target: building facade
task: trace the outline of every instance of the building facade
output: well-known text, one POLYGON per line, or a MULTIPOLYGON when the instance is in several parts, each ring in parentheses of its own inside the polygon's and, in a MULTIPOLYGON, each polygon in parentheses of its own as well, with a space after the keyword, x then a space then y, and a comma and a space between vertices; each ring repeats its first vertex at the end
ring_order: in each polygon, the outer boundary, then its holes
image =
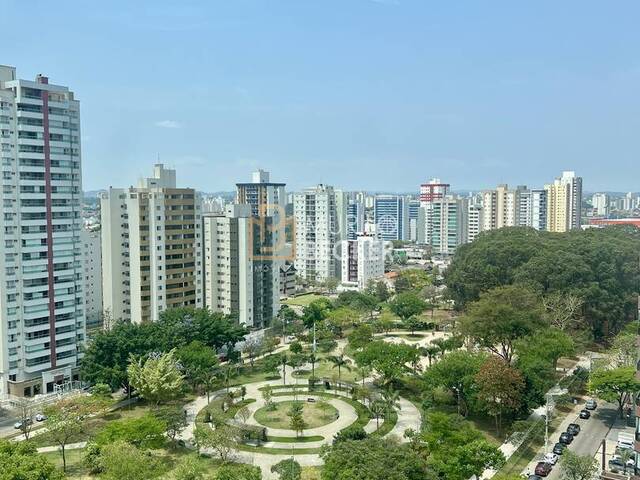
POLYGON ((374 222, 377 235, 382 239, 387 241, 400 240, 408 240, 409 236, 409 222, 408 203, 405 197, 394 195, 376 195, 374 203, 374 222))
POLYGON ((356 200, 347 205, 347 239, 354 240, 357 238, 358 233, 364 231, 365 217, 363 204, 360 201, 356 200))
MULTIPOLYGON (((278 309, 279 291, 272 290, 280 284, 272 277, 280 275, 279 268, 275 268, 271 253, 273 238, 269 229, 263 229, 260 222, 253 216, 251 206, 247 204, 227 205, 225 215, 207 215, 203 216, 204 250, 205 306, 213 310, 237 317, 239 323, 253 329, 260 329, 269 326, 278 309)), ((269 223, 272 217, 264 216, 259 219, 269 223)))
POLYGON ((338 273, 336 268, 337 220, 335 198, 333 187, 321 184, 315 187, 294 194, 295 250, 295 266, 300 276, 304 278, 319 281, 323 281, 329 278, 335 278, 338 273))
POLYGON ((177 188, 175 170, 165 169, 161 163, 154 166, 154 176, 139 181, 138 186, 125 189, 111 188, 100 196, 101 211, 103 294, 103 309, 105 314, 114 320, 125 320, 137 323, 157 320, 163 310, 184 306, 203 307, 202 274, 201 204, 193 188, 177 188))
POLYGON ((83 270, 85 301, 86 327, 88 331, 93 331, 101 329, 103 324, 102 272, 101 234, 100 230, 95 230, 91 231, 83 228, 80 236, 83 247, 83 270))
POLYGON ((15 67, 0 66, 0 154, 2 158, 2 188, 0 192, 3 214, 0 218, 0 243, 2 250, 0 257, 0 395, 30 396, 52 392, 60 385, 67 385, 78 378, 77 368, 86 334, 82 244, 80 238, 82 230, 81 208, 82 196, 81 174, 80 117, 79 103, 68 87, 51 84, 47 77, 38 75, 34 81, 17 79, 15 67))
POLYGON ((582 206, 582 178, 577 176, 574 171, 564 171, 561 177, 555 179, 552 184, 545 185, 545 189, 547 193, 547 230, 551 232, 565 232, 572 229, 580 228, 581 224, 582 206))
POLYGON ((341 276, 343 284, 357 286, 359 290, 365 289, 370 281, 384 276, 385 255, 384 248, 384 241, 376 238, 370 235, 359 235, 356 240, 346 240, 342 242, 341 249, 341 268, 342 272, 341 276))

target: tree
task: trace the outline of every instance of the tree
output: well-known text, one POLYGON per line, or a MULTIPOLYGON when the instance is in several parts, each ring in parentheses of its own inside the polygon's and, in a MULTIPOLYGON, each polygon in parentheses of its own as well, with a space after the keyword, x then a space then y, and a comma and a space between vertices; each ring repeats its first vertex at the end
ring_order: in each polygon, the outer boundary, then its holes
POLYGON ((486 468, 499 468, 504 462, 504 457, 497 447, 486 442, 482 433, 458 415, 450 415, 439 412, 432 412, 425 416, 425 427, 420 436, 429 453, 428 464, 437 473, 437 477, 449 480, 466 480, 475 476, 479 477, 486 468))
POLYGON ((415 348, 405 344, 394 344, 378 340, 370 343, 359 352, 354 355, 359 366, 367 366, 376 370, 382 377, 382 384, 388 384, 393 383, 409 370, 406 364, 410 362, 414 357, 415 348))
POLYGON ((269 409, 273 406, 272 399, 273 401, 273 393, 272 388, 270 385, 266 385, 262 391, 262 394, 266 404, 269 409))
POLYGON ((397 295, 389 304, 391 311, 397 315, 404 322, 406 322, 408 318, 421 314, 427 307, 426 303, 416 294, 411 292, 405 292, 397 295))
POLYGON ((431 368, 433 359, 435 359, 440 351, 440 348, 436 345, 430 344, 428 345, 420 348, 420 351, 421 355, 426 356, 428 360, 429 368, 430 366, 431 368))
MULTIPOLYGON (((577 313, 576 322, 589 329, 596 339, 606 338, 610 331, 616 331, 632 318, 637 307, 637 287, 640 276, 640 266, 637 260, 637 253, 640 249, 640 233, 636 228, 614 227, 585 231, 573 230, 562 234, 535 231, 529 228, 512 227, 486 232, 476 241, 457 249, 452 263, 445 273, 445 280, 450 297, 454 300, 456 308, 462 310, 470 303, 477 300, 482 293, 500 286, 515 284, 524 285, 545 297, 554 294, 567 298, 571 295, 584 302, 582 306, 569 303, 568 311, 577 313)), ((561 320, 556 326, 564 326, 561 320)), ((566 314, 556 318, 567 318, 566 314)))
POLYGON ((387 411, 387 406, 385 402, 381 400, 376 400, 371 403, 370 408, 371 412, 376 420, 376 430, 380 429, 379 428, 379 419, 384 416, 387 411))
POLYGON ((261 480, 262 476, 259 468, 252 466, 240 464, 241 465, 224 465, 217 470, 214 480, 261 480))
POLYGON ((303 416, 303 406, 301 402, 293 402, 287 414, 290 420, 290 428, 296 432, 296 436, 302 435, 303 431, 307 426, 303 416))
POLYGON ((312 352, 308 355, 307 360, 311 365, 312 371, 312 373, 311 378, 315 379, 315 364, 319 362, 319 360, 316 355, 316 354, 312 352))
POLYGON ((510 364, 513 357, 515 341, 527 336, 540 329, 545 325, 537 296, 525 287, 508 285, 510 286, 499 287, 482 294, 479 300, 469 305, 467 315, 462 319, 460 327, 462 334, 472 339, 481 346, 500 356, 510 364))
MULTIPOLYGON (((142 449, 156 449, 163 446, 165 442, 165 434, 169 429, 167 423, 156 415, 148 413, 140 417, 134 418, 127 418, 108 422, 96 437, 96 443, 101 446, 120 441, 133 445, 142 449)), ((161 415, 167 413, 168 417, 175 413, 168 410, 159 410, 161 415)), ((178 420, 172 419, 173 424, 171 429, 178 429, 182 426, 174 424, 178 420)), ((173 436, 172 440, 178 432, 172 432, 173 436)))
POLYGON ((100 454, 103 471, 100 477, 109 480, 146 480, 159 477, 161 472, 157 461, 152 457, 146 454, 136 447, 128 443, 121 441, 117 441, 103 446, 100 454))
POLYGON ((17 400, 16 408, 20 425, 20 430, 24 436, 25 440, 29 440, 31 431, 33 426, 33 418, 35 414, 35 409, 33 400, 29 398, 24 397, 17 400))
POLYGON ((49 407, 45 410, 47 417, 47 430, 48 434, 55 444, 59 446, 63 461, 63 471, 66 471, 66 445, 83 431, 85 421, 87 417, 98 412, 104 407, 105 404, 90 397, 80 397, 61 401, 49 407))
POLYGON ((279 462, 271 467, 271 472, 276 473, 279 475, 280 480, 300 480, 301 478, 302 469, 299 463, 292 459, 286 459, 279 462))
POLYGON ((353 424, 348 427, 344 428, 334 435, 333 444, 349 440, 364 440, 368 436, 366 432, 362 426, 355 424, 353 424))
POLYGON ((361 324, 354 329, 348 336, 348 341, 351 348, 358 349, 362 348, 373 340, 373 330, 371 326, 367 324, 361 324))
POLYGON ((310 304, 304 307, 302 319, 306 328, 312 328, 314 324, 318 323, 327 318, 328 314, 333 308, 333 306, 328 298, 321 298, 311 302, 310 304))
POLYGON ((385 406, 385 418, 389 418, 391 413, 395 408, 400 409, 400 397, 399 393, 391 388, 383 390, 383 399, 385 406))
POLYGON ((343 351, 338 355, 332 355, 327 358, 328 361, 333 364, 333 368, 338 368, 338 383, 342 382, 341 381, 341 370, 346 369, 347 371, 351 371, 350 363, 351 365, 351 360, 347 358, 343 351))
POLYGON ((637 342, 637 335, 633 333, 629 333, 623 332, 615 337, 610 348, 610 351, 614 358, 617 366, 622 367, 630 367, 635 365, 638 347, 637 342))
POLYGON ((482 353, 472 353, 460 350, 452 352, 442 356, 439 362, 427 369, 423 376, 425 383, 430 387, 442 387, 448 389, 457 401, 458 409, 458 413, 466 415, 468 412, 472 397, 475 390, 476 382, 475 376, 479 372, 482 365, 486 359, 486 355, 482 353))
POLYGON ((403 324, 406 329, 410 330, 412 336, 415 334, 415 330, 422 328, 424 325, 424 321, 419 318, 420 317, 414 316, 412 316, 408 318, 403 320, 403 324))
POLYGON ((178 405, 170 405, 168 406, 164 406, 159 408, 152 413, 154 417, 164 424, 167 437, 169 438, 174 446, 176 437, 187 427, 188 423, 187 418, 182 408, 178 405))
POLYGON ((438 307, 439 289, 434 285, 427 285, 422 289, 421 293, 426 301, 428 307, 431 312, 431 317, 433 321, 435 309, 438 307))
POLYGON ((331 278, 327 278, 324 282, 324 285, 328 292, 331 293, 335 293, 336 290, 339 284, 340 283, 338 279, 334 277, 329 277, 331 278))
POLYGON ((596 477, 599 471, 598 465, 598 461, 590 455, 581 456, 575 453, 570 450, 566 450, 563 455, 560 463, 561 475, 562 480, 590 480, 596 477))
POLYGON ((477 396, 484 410, 495 419, 496 429, 500 433, 502 414, 514 412, 521 408, 523 401, 523 393, 525 385, 522 375, 519 371, 511 367, 502 357, 490 356, 484 362, 475 377, 478 390, 477 396))
POLYGON ((395 288, 396 292, 400 293, 409 291, 418 292, 431 283, 430 275, 424 270, 420 269, 413 268, 400 271, 395 283, 395 288))
POLYGON ((573 355, 575 351, 575 345, 573 340, 570 335, 559 329, 554 327, 550 327, 539 331, 516 342, 515 347, 519 357, 535 357, 549 362, 552 366, 554 372, 556 369, 558 360, 562 357, 573 355))
POLYGON ((395 326, 396 322, 396 317, 389 311, 385 309, 381 313, 375 321, 374 325, 377 331, 383 332, 386 334, 395 326))
POLYGON ((181 457, 173 472, 173 480, 203 480, 206 469, 196 454, 191 454, 181 457))
POLYGON ((424 459, 406 445, 402 445, 390 439, 384 439, 377 437, 370 437, 363 440, 349 440, 336 443, 323 451, 321 455, 324 461, 324 466, 321 472, 321 480, 430 480, 434 478, 431 474, 424 459))
POLYGON ((263 343, 261 339, 254 337, 246 339, 242 346, 242 353, 246 355, 249 360, 250 365, 253 370, 255 361, 255 357, 259 354, 263 347, 263 343))
POLYGON ((252 416, 248 408, 247 406, 243 407, 238 411, 236 415, 241 419, 243 423, 247 423, 248 419, 252 416))
POLYGON ((233 428, 225 424, 217 425, 214 430, 208 426, 196 426, 194 433, 194 440, 199 452, 203 449, 212 449, 224 464, 228 461, 233 453, 237 440, 237 435, 233 428))
POLYGON ((543 298, 543 304, 545 312, 545 316, 551 325, 563 331, 574 330, 581 317, 581 313, 584 301, 574 294, 569 293, 553 292, 543 298))
POLYGON ((340 307, 329 312, 326 319, 326 322, 332 334, 340 338, 343 336, 343 331, 348 328, 356 325, 360 318, 359 313, 354 309, 347 307, 340 307))
POLYGON ((12 442, 5 440, 0 440, 0 465, 3 467, 0 470, 0 480, 63 480, 65 475, 54 466, 46 457, 37 454, 36 446, 28 442, 12 442))
POLYGON ((175 350, 172 350, 165 354, 150 355, 145 359, 132 357, 127 371, 131 385, 136 388, 141 396, 156 406, 163 402, 167 402, 180 396, 182 392, 184 381, 175 359, 175 350))
POLYGON ((192 385, 194 389, 201 385, 207 385, 206 379, 214 375, 219 366, 219 361, 215 351, 200 341, 195 340, 176 351, 176 356, 180 363, 186 377, 192 385))
POLYGON ((620 418, 623 418, 623 407, 625 396, 640 391, 640 381, 636 379, 635 368, 631 367, 618 367, 610 370, 601 369, 592 372, 589 384, 589 390, 594 394, 605 400, 618 403, 620 418))

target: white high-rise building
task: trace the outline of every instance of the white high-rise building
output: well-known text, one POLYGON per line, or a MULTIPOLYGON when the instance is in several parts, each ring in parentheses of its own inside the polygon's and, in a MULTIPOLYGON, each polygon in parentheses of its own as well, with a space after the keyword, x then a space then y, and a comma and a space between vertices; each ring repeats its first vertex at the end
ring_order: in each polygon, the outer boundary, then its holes
MULTIPOLYGON (((272 238, 268 231, 265 236, 259 222, 252 214, 250 205, 246 204, 227 205, 224 215, 203 215, 205 280, 205 306, 214 311, 219 311, 229 315, 236 315, 240 324, 256 329, 268 326, 277 313, 278 307, 279 292, 273 292, 273 288, 280 284, 272 278, 280 275, 279 269, 273 269, 274 262, 271 256, 272 238)), ((271 222, 271 217, 261 217, 260 221, 271 222)))
POLYGON ((124 320, 135 322, 157 321, 161 312, 166 309, 186 306, 203 307, 202 277, 203 273, 202 260, 201 207, 200 200, 193 188, 177 188, 175 170, 167 169, 161 164, 156 164, 153 177, 140 180, 138 186, 125 189, 111 187, 101 197, 102 266, 103 280, 103 308, 105 314, 114 320, 124 320))
POLYGON ((605 193, 597 193, 592 196, 592 206, 594 210, 596 215, 599 216, 606 217, 609 213, 609 196, 605 193))
POLYGON ((358 235, 356 240, 345 240, 341 242, 341 255, 342 283, 349 285, 357 285, 359 290, 365 289, 370 280, 381 278, 384 274, 385 257, 384 246, 384 241, 376 238, 370 235, 358 235))
POLYGON ((561 178, 556 178, 552 184, 544 185, 547 192, 547 230, 553 232, 564 232, 573 229, 580 228, 581 222, 582 182, 582 178, 577 176, 574 171, 563 171, 561 178))
POLYGON ((337 220, 335 198, 333 187, 321 184, 315 187, 307 189, 294 195, 295 247, 295 266, 300 277, 322 281, 330 278, 335 278, 337 274, 336 261, 336 238, 337 220))
POLYGON ((0 357, 0 395, 31 396, 55 391, 56 386, 79 379, 77 368, 86 334, 84 303, 84 281, 82 273, 81 212, 82 190, 79 103, 68 87, 50 84, 47 77, 38 75, 34 81, 17 79, 15 67, 0 66, 0 155, 2 159, 2 188, 0 192, 3 214, 0 218, 0 357))
POLYGON ((335 190, 336 216, 337 225, 336 240, 337 241, 347 240, 349 231, 348 220, 349 193, 340 190, 335 190))
POLYGON ((87 330, 101 329, 103 321, 102 277, 101 250, 101 233, 99 230, 95 231, 90 231, 85 228, 81 231, 81 239, 83 246, 83 270, 86 320, 87 330))
POLYGON ((482 226, 482 219, 483 221, 482 211, 483 207, 479 204, 470 203, 468 204, 467 223, 467 235, 466 242, 469 243, 475 240, 475 239, 483 229, 482 226))
POLYGON ((467 236, 468 221, 467 219, 468 199, 460 198, 448 195, 443 198, 433 200, 430 205, 421 207, 425 213, 425 227, 428 231, 428 237, 426 244, 431 245, 433 254, 448 255, 453 254, 458 246, 467 242, 467 236))

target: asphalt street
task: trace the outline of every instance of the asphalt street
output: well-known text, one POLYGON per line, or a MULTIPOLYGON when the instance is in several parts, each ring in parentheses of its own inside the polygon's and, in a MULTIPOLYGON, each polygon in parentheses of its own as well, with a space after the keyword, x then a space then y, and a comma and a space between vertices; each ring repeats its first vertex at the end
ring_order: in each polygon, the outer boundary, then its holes
MULTIPOLYGON (((580 455, 585 455, 594 456, 599 449, 603 440, 611 433, 617 435, 616 430, 620 431, 624 430, 624 422, 617 419, 618 411, 616 405, 603 403, 599 405, 596 411, 592 411, 592 417, 586 420, 580 419, 574 415, 570 423, 576 423, 580 425, 581 430, 568 447, 571 451, 580 455)), ((561 478, 559 461, 552 471, 546 478, 552 480, 558 480, 561 478)), ((549 449, 552 449, 555 444, 558 440, 561 432, 559 431, 550 436, 549 449)), ((534 473, 532 468, 530 473, 534 473)), ((610 454, 614 452, 606 452, 610 454)))

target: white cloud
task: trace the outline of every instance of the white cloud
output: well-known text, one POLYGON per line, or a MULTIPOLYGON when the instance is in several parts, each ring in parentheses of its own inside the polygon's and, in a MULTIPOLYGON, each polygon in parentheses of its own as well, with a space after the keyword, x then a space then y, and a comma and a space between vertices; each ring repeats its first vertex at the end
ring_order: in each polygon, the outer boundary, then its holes
POLYGON ((182 127, 181 123, 178 122, 173 120, 164 120, 160 121, 157 121, 155 124, 157 127, 173 129, 177 129, 182 127))

